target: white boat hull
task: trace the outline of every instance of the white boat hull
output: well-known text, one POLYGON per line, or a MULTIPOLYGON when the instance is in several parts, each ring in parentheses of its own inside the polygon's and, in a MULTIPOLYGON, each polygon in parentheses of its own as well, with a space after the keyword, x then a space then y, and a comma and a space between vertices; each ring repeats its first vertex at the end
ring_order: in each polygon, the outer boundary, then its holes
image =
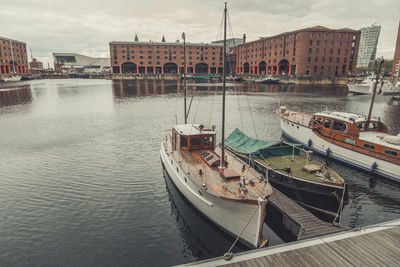
POLYGON ((178 189, 192 205, 193 205, 205 216, 227 232, 237 237, 248 223, 248 225, 241 236, 241 241, 248 246, 253 248, 258 247, 264 221, 266 201, 261 201, 257 204, 249 203, 221 198, 209 193, 192 182, 188 174, 184 172, 172 154, 167 155, 163 141, 160 153, 163 165, 169 176, 178 189))
POLYGON ((21 79, 21 77, 19 76, 14 76, 16 77, 3 78, 4 81, 7 82, 20 81, 21 79))
POLYGON ((400 165, 372 157, 331 143, 325 140, 312 132, 312 129, 289 121, 289 124, 285 118, 280 117, 281 128, 285 136, 294 141, 300 143, 321 154, 327 155, 336 160, 369 172, 373 171, 377 174, 388 179, 398 182, 400 182, 400 165), (376 162, 376 168, 372 167, 376 162), (311 143, 311 147, 307 145, 311 143))
MULTIPOLYGON (((372 94, 373 90, 373 83, 372 85, 358 84, 348 84, 349 93, 356 94, 372 94)), ((396 93, 397 89, 393 87, 388 84, 389 83, 384 83, 384 84, 381 89, 383 94, 385 94, 396 93)), ((377 92, 379 92, 380 86, 379 84, 377 87, 377 92)))

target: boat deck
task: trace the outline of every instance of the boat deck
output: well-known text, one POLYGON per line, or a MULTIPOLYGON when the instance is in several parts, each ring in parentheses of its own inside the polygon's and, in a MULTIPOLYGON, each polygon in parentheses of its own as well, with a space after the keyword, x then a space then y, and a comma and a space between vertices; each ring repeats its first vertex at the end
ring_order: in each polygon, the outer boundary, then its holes
POLYGON ((281 112, 279 113, 281 117, 289 121, 288 123, 292 122, 306 127, 309 127, 309 124, 312 118, 312 115, 310 114, 299 112, 292 111, 288 110, 283 111, 285 112, 281 112))
POLYGON ((318 172, 320 173, 324 165, 320 163, 312 160, 308 160, 307 167, 316 167, 316 169, 320 169, 320 171, 317 171, 311 173, 305 170, 303 167, 306 163, 306 157, 304 156, 298 155, 293 157, 293 161, 291 156, 272 157, 267 159, 257 159, 260 163, 268 165, 274 169, 284 172, 284 168, 290 168, 291 172, 294 177, 298 177, 312 181, 322 183, 342 185, 344 184, 343 180, 337 173, 332 170, 328 168, 326 169, 329 174, 329 178, 325 177, 321 175, 317 175, 318 172))
MULTIPOLYGON (((220 197, 237 200, 245 200, 256 201, 261 197, 270 195, 272 192, 272 187, 262 179, 260 174, 253 169, 246 167, 243 172, 242 168, 245 163, 233 156, 230 152, 226 151, 226 160, 228 163, 223 173, 221 171, 218 166, 213 167, 208 165, 203 159, 201 153, 211 151, 194 151, 190 152, 186 151, 172 151, 169 143, 167 151, 168 153, 172 153, 176 161, 179 162, 182 168, 189 176, 192 181, 200 188, 204 188, 208 192, 220 197), (239 177, 245 177, 245 186, 240 186, 241 183, 239 177), (227 179, 226 176, 235 177, 232 179, 227 179)), ((221 150, 217 147, 213 154, 221 155, 221 150)))
POLYGON ((233 266, 237 267, 258 266, 361 266, 398 266, 400 258, 400 233, 399 220, 364 228, 359 231, 348 231, 319 238, 304 241, 285 244, 262 249, 245 252, 236 255, 229 261, 225 261, 222 257, 190 263, 190 266, 233 266))

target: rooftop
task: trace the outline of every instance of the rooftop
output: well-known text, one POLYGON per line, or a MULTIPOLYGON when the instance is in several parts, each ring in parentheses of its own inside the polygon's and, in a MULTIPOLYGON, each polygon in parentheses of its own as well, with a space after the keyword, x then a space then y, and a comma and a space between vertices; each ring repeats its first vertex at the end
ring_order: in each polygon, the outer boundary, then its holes
MULTIPOLYGON (((352 113, 343 112, 331 111, 323 111, 315 114, 316 115, 318 115, 332 118, 353 123, 354 122, 362 122, 367 120, 366 116, 358 114, 352 113)), ((371 118, 371 121, 377 121, 377 119, 375 118, 371 118)))
POLYGON ((212 129, 208 128, 203 125, 199 124, 180 124, 182 125, 177 125, 174 127, 178 132, 179 133, 185 135, 190 135, 209 134, 215 134, 215 131, 212 129), (204 127, 201 129, 200 125, 204 127))
MULTIPOLYGON (((111 44, 127 44, 146 45, 150 45, 155 46, 153 45, 160 46, 183 46, 183 43, 179 42, 146 42, 126 41, 112 41, 108 43, 111 44)), ((194 43, 186 42, 186 46, 204 46, 217 47, 221 47, 224 45, 220 44, 216 44, 200 43, 194 43)))

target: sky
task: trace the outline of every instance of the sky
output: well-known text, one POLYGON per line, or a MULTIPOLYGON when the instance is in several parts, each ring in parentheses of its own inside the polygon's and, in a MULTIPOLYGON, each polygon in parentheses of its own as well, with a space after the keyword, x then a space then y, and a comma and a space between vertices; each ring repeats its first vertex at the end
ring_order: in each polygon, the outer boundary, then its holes
MULTIPOLYGON (((221 39, 220 28, 223 11, 224 1, 220 0, 111 0, 0 0, 0 36, 26 42, 29 56, 32 48, 33 57, 53 67, 52 52, 72 52, 97 57, 109 57, 109 41, 132 41, 136 32, 140 41, 160 41, 164 34, 167 42, 174 42, 181 38, 182 31, 186 33, 186 41, 207 43, 221 39)), ((379 0, 375 1, 359 0, 281 0, 277 1, 255 0, 230 0, 228 6, 230 27, 228 37, 241 38, 245 32, 248 41, 290 31, 319 25, 334 29, 345 28, 358 29, 375 23, 382 26, 376 56, 389 59, 393 58, 400 16, 400 0, 379 0)))

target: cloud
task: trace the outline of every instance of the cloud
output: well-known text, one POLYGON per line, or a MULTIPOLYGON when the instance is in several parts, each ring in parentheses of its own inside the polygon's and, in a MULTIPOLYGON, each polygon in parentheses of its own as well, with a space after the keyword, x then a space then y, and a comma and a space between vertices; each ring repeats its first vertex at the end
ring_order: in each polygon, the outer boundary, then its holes
MULTIPOLYGON (((163 34, 170 43, 180 38, 181 34, 185 30, 188 42, 210 42, 220 38, 218 35, 224 1, 206 0, 172 0, 168 1, 154 0, 147 1, 117 0, 111 1, 95 0, 43 0, 39 1, 15 0, 2 0, 0 12, 0 35, 26 42, 28 48, 32 48, 34 56, 52 64, 51 52, 74 52, 94 56, 109 56, 108 42, 133 40, 134 33, 138 33, 140 41, 160 41, 163 34)), ((398 0, 383 0, 374 2, 338 0, 334 1, 320 0, 302 0, 298 1, 286 0, 271 2, 263 0, 231 0, 228 4, 230 23, 235 37, 241 37, 245 32, 249 41, 264 36, 269 36, 298 29, 320 25, 332 28, 341 28, 346 27, 356 29, 376 23, 382 25, 380 39, 378 45, 378 56, 393 57, 400 13, 398 0)))

